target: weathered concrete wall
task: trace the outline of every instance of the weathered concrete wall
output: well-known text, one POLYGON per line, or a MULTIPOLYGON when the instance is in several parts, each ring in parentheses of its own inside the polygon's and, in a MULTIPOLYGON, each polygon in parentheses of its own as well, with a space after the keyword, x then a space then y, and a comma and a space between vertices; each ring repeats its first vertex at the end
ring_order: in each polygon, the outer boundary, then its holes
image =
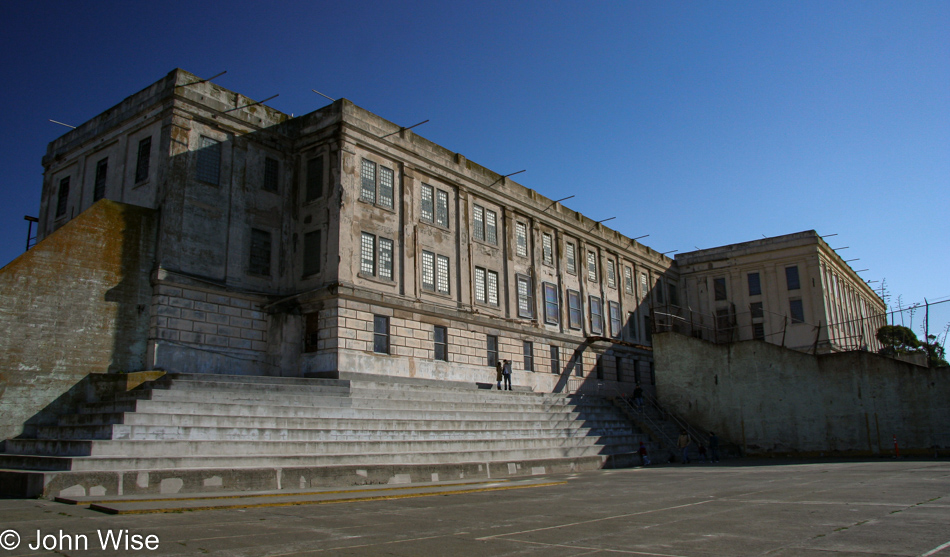
POLYGON ((142 370, 145 364, 151 294, 149 276, 154 260, 155 214, 153 210, 102 200, 49 236, 0 271, 0 435, 0 439, 20 435, 24 423, 42 423, 51 405, 90 373, 142 370))
POLYGON ((692 423, 717 432, 724 440, 743 446, 750 453, 843 452, 857 454, 890 454, 893 450, 893 436, 897 435, 902 451, 933 453, 934 445, 950 450, 950 439, 945 426, 950 423, 950 375, 946 371, 928 369, 863 351, 813 356, 755 340, 722 346, 670 332, 654 336, 657 390, 660 402, 692 423))

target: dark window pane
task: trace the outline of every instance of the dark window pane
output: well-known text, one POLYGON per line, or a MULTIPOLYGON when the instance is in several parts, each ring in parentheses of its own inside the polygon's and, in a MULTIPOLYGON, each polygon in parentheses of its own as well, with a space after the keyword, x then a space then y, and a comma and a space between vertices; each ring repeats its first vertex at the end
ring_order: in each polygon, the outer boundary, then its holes
POLYGON ((543 283, 543 290, 545 309, 545 322, 551 324, 557 324, 559 321, 559 308, 558 293, 556 285, 549 283, 543 283))
POLYGON ((323 156, 319 156, 308 160, 307 168, 306 196, 305 201, 310 202, 323 196, 323 183, 324 167, 323 156))
POLYGON ((60 181, 56 210, 56 218, 61 217, 66 214, 70 185, 70 177, 67 176, 60 181))
POLYGON ((529 341, 524 341, 523 343, 524 365, 525 371, 534 371, 533 360, 533 342, 529 341))
POLYGON ((598 297, 590 296, 589 300, 591 331, 594 334, 603 334, 603 315, 602 300, 598 297))
POLYGON ((750 296, 761 295, 761 288, 760 277, 759 273, 748 273, 748 282, 749 294, 750 296))
POLYGON ((304 276, 315 274, 320 272, 321 258, 321 231, 317 230, 306 233, 304 237, 303 272, 304 276))
POLYGON ((794 299, 790 301, 790 315, 792 323, 800 323, 804 322, 803 304, 801 299, 794 299))
POLYGON ((715 301, 727 300, 726 286, 726 282, 725 278, 715 278, 714 281, 714 285, 715 301))
POLYGON ((498 337, 494 335, 486 335, 487 359, 488 366, 495 366, 498 361, 498 337))
POLYGON ((279 166, 278 160, 268 157, 264 160, 264 176, 262 188, 266 191, 274 192, 278 192, 279 166))
POLYGON ((147 179, 149 175, 150 149, 151 143, 151 137, 146 137, 140 141, 138 147, 136 168, 135 177, 135 182, 138 183, 147 179))
POLYGON ((796 266, 786 267, 787 290, 796 290, 800 289, 800 285, 798 267, 796 266))
POLYGON ((550 350, 551 372, 555 374, 559 374, 561 370, 560 371, 559 351, 559 347, 551 345, 550 350))
POLYGON ((374 316, 374 352, 389 354, 389 318, 386 316, 374 316))
POLYGON ((93 201, 97 201, 105 197, 106 187, 106 182, 108 167, 108 159, 106 158, 99 161, 97 164, 94 187, 93 201))
POLYGON ((752 325, 753 333, 753 338, 757 340, 764 340, 764 325, 761 323, 756 323, 752 325))
POLYGON ((252 274, 264 276, 270 276, 271 244, 271 235, 269 232, 251 228, 250 251, 249 266, 248 271, 252 274))
POLYGON ((436 360, 448 361, 447 352, 447 328, 440 326, 434 326, 434 356, 436 360))

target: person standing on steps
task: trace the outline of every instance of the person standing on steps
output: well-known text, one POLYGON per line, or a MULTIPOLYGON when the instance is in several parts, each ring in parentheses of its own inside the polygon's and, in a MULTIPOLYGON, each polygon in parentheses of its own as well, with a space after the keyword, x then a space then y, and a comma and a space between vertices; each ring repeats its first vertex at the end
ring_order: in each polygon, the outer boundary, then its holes
POLYGON ((503 360, 497 360, 495 365, 496 369, 496 375, 497 389, 502 391, 503 367, 503 360))
POLYGON ((683 464, 688 464, 689 462, 688 450, 691 440, 689 435, 686 430, 682 430, 679 436, 677 444, 678 448, 681 450, 682 460, 683 464))
POLYGON ((511 382, 512 369, 510 360, 504 360, 503 370, 502 373, 504 378, 505 386, 505 390, 512 391, 511 382))
POLYGON ((640 457, 642 466, 646 466, 650 464, 650 458, 649 460, 647 449, 643 441, 640 441, 639 448, 638 452, 640 457))

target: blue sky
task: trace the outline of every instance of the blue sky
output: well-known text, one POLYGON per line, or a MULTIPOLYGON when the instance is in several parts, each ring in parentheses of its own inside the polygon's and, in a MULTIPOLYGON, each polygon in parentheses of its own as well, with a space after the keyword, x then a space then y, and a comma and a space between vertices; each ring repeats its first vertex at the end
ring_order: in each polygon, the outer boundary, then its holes
MULTIPOLYGON (((6 80, 0 91, 0 161, 4 170, 0 186, 0 266, 22 253, 26 232, 25 214, 37 215, 45 147, 68 130, 47 120, 80 124, 179 67, 205 77, 228 70, 216 83, 259 100, 279 93, 268 105, 299 116, 327 103, 310 89, 347 99, 402 126, 430 119, 415 132, 501 174, 527 169, 516 181, 553 199, 576 195, 564 204, 596 220, 617 217, 606 224, 631 237, 649 234, 643 241, 658 251, 686 251, 811 229, 838 236, 828 239, 870 281, 886 279, 894 304, 950 298, 950 10, 950 2, 373 2, 235 2, 0 2, 0 67, 6 80)), ((931 331, 950 323, 950 301, 932 309, 931 331)))

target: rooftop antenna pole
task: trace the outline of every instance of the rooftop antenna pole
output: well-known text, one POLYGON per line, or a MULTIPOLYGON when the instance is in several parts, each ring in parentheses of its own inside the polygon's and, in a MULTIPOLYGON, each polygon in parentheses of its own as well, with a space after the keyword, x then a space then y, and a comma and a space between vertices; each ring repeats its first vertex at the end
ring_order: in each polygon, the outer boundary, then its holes
POLYGON ((504 175, 495 180, 493 183, 488 186, 489 188, 493 186, 500 181, 514 175, 526 172, 526 169, 505 175, 504 175))
POLYGON ((49 118, 49 122, 50 122, 64 126, 72 129, 76 129, 76 126, 74 126, 57 121, 50 119, 49 118))
POLYGON ((615 219, 617 217, 611 217, 597 221, 595 221, 595 224, 600 224, 600 223, 615 219))
POLYGON ((678 252, 678 250, 672 250, 670 251, 661 253, 661 255, 666 255, 672 253, 678 252))
POLYGON ((176 88, 180 87, 184 87, 196 84, 198 84, 210 81, 228 72, 225 70, 211 77, 206 79, 202 79, 194 82, 183 84, 177 85, 176 88))
POLYGON ((279 93, 267 98, 260 101, 253 102, 249 104, 222 111, 226 113, 243 108, 246 108, 252 106, 258 105, 270 100, 279 96, 279 93))
POLYGON ((544 211, 546 211, 552 207, 556 204, 562 201, 575 197, 575 195, 570 195, 572 196, 565 197, 558 200, 553 201, 544 211))
POLYGON ((382 139, 394 134, 404 132, 402 131, 408 130, 426 123, 430 121, 428 119, 424 121, 408 127, 402 127, 398 130, 385 135, 379 138, 382 139))
POLYGON ((651 236, 648 234, 631 239, 634 241, 651 236))
POLYGON ((335 102, 336 99, 334 99, 314 89, 311 89, 313 92, 318 94, 332 101, 333 102, 335 102))

